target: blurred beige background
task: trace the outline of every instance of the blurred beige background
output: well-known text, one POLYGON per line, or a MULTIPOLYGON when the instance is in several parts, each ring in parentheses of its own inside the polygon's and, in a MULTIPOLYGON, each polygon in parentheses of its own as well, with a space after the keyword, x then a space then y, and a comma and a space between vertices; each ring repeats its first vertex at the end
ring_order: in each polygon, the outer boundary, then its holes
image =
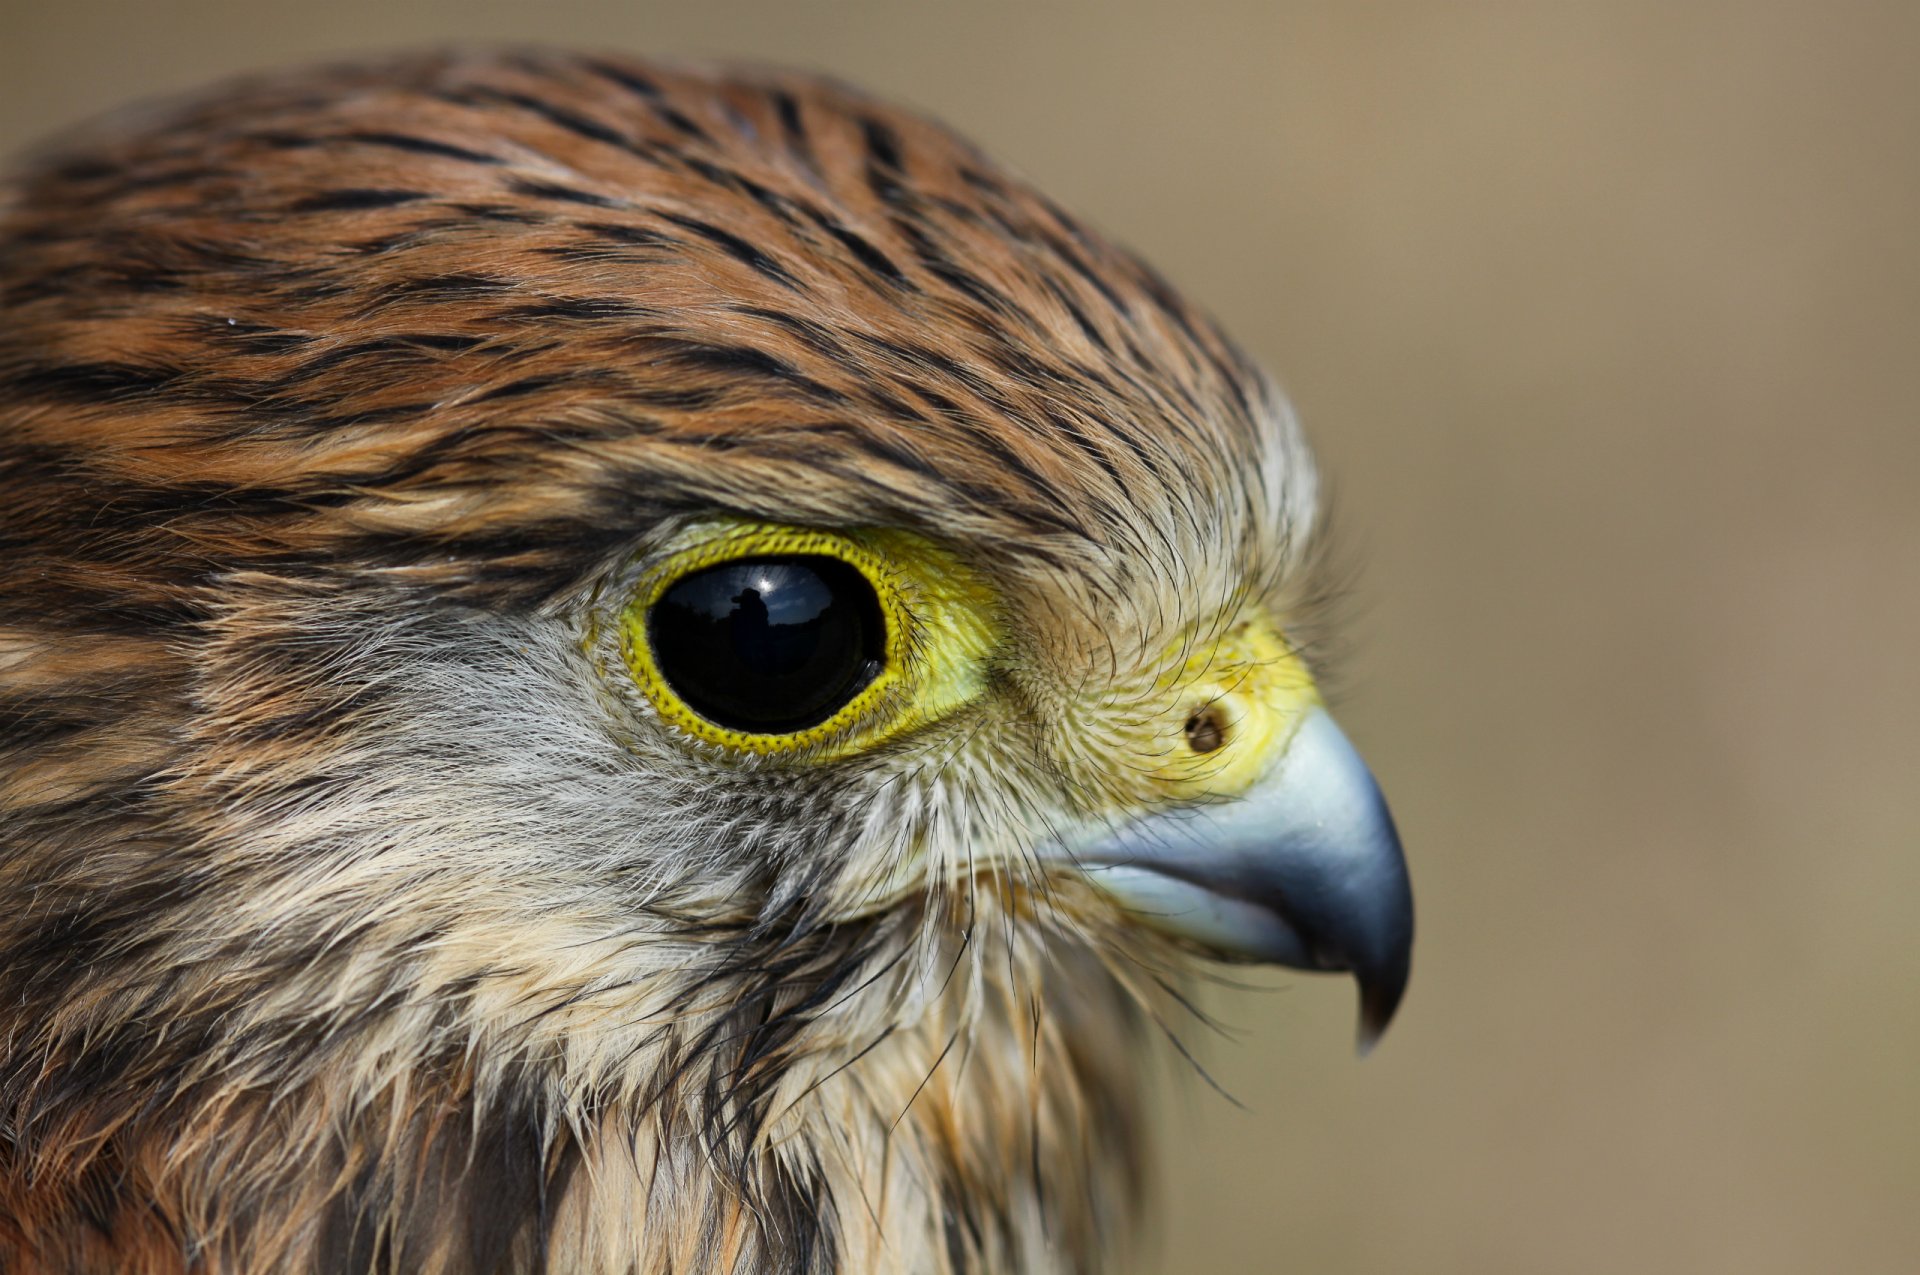
POLYGON ((1214 1074, 1249 1110, 1189 1083, 1167 1098, 1166 1221, 1143 1268, 1163 1272, 1863 1273, 1920 1271, 1920 228, 1920 5, 1767 0, 1477 4, 1121 0, 1080 7, 968 5, 337 0, 298 5, 0 0, 0 150, 132 97, 319 53, 462 39, 521 39, 793 62, 830 70, 943 115, 1149 258, 1215 312, 1289 384, 1337 482, 1342 526, 1360 563, 1344 713, 1392 796, 1413 858, 1422 912, 1415 981, 1403 1019, 1364 1066, 1350 1057, 1351 993, 1335 980, 1275 976, 1213 1000, 1233 1031, 1202 1046, 1214 1074))

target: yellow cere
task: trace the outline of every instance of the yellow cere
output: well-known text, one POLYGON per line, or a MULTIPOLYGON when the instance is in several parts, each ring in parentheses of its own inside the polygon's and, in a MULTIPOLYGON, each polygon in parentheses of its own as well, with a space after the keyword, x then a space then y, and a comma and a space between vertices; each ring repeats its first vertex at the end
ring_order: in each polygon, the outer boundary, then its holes
POLYGON ((620 650, 634 678, 660 716, 692 737, 734 752, 758 755, 805 754, 812 761, 848 756, 937 720, 978 699, 986 687, 986 666, 999 640, 996 595, 962 559, 923 537, 895 529, 829 530, 725 518, 690 528, 681 545, 648 571, 619 618, 620 650), (838 559, 859 571, 875 590, 886 626, 883 666, 877 676, 827 721, 794 733, 756 734, 726 728, 698 714, 675 693, 655 665, 647 634, 648 611, 664 592, 685 575, 734 559, 764 555, 818 555, 838 559))
POLYGON ((1321 702, 1318 689, 1303 661, 1272 621, 1263 616, 1243 620, 1208 648, 1190 651, 1182 665, 1178 648, 1168 654, 1179 670, 1171 680, 1178 692, 1153 725, 1164 744, 1150 750, 1160 761, 1151 774, 1163 795, 1179 799, 1237 796, 1253 785, 1284 750, 1306 713, 1321 702), (1187 724, 1198 715, 1209 715, 1218 728, 1220 744, 1211 751, 1199 751, 1189 743, 1187 724))

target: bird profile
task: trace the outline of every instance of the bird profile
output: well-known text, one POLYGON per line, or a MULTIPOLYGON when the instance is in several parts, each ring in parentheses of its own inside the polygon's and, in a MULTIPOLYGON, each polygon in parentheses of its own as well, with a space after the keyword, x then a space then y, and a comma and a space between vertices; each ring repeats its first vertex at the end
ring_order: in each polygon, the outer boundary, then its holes
POLYGON ((107 121, 23 162, 0 194, 0 1068, 0 1272, 41 1273, 962 1273, 1101 1272, 1124 1262, 1143 1183, 1141 1086, 1193 974, 1210 958, 1352 972, 1366 1044, 1387 1025, 1408 979, 1412 897, 1387 807, 1315 689, 1321 526, 1312 458, 1275 384, 1156 274, 938 124, 805 75, 513 50, 420 55, 264 77, 107 121))

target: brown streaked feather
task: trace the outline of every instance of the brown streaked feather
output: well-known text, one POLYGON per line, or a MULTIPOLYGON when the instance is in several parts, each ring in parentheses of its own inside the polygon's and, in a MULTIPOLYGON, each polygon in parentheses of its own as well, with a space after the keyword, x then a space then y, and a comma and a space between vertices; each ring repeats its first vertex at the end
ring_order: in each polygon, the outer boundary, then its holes
MULTIPOLYGON (((0 347, 17 448, 29 449, 38 491, 118 486, 117 563, 256 565, 314 554, 432 562, 442 574, 535 594, 603 545, 624 543, 670 508, 725 502, 791 516, 791 480, 831 437, 862 507, 820 509, 830 519, 962 521, 975 535, 1117 537, 1156 496, 1173 518, 1198 477, 1230 490, 1255 457, 1262 383, 1237 353, 1148 273, 936 127, 810 80, 709 78, 552 58, 445 58, 266 83, 181 112, 156 144, 144 133, 33 174, 8 217, 8 327, 0 347), (536 547, 503 565, 489 547, 512 535, 536 547)), ((42 543, 88 538, 58 524, 57 504, 42 543)))

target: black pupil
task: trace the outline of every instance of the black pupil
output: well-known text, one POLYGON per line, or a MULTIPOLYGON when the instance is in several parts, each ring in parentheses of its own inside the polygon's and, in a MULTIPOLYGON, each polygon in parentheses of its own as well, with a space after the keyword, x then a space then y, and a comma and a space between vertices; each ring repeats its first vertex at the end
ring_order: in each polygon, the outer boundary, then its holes
POLYGON ((648 612, 648 634, 657 669, 674 691, 697 713, 723 727, 750 733, 783 733, 806 729, 827 720, 876 677, 884 660, 885 626, 875 589, 855 567, 831 557, 792 555, 737 559, 692 573, 670 585, 648 612))

